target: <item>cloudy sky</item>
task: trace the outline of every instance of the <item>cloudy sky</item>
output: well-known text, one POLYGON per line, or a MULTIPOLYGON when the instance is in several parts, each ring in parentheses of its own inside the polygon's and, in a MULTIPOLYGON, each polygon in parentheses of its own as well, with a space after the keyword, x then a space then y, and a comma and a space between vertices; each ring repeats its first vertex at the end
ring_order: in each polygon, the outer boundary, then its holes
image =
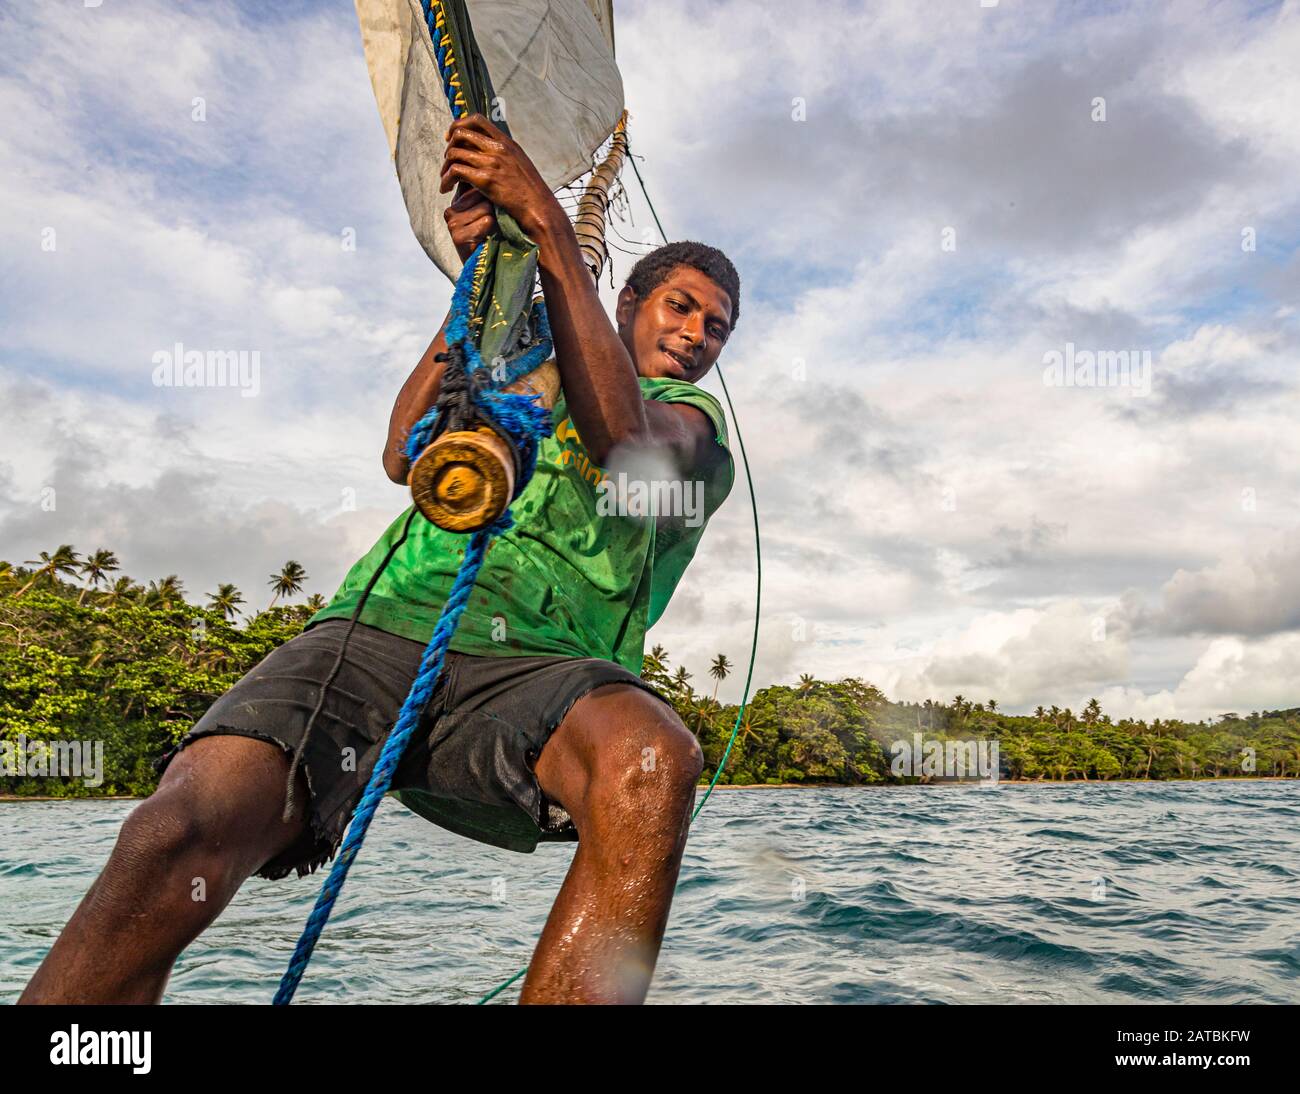
MULTIPOLYGON (((756 684, 859 675, 900 699, 995 698, 1008 711, 1099 698, 1111 714, 1192 717, 1300 704, 1300 435, 1297 420, 1300 274, 1300 5, 1290 2, 1127 4, 949 0, 800 5, 796 23, 778 3, 616 0, 617 38, 635 152, 667 232, 720 245, 741 269, 743 317, 721 360, 749 447, 763 529, 764 601, 756 684), (1134 367, 1054 384, 1053 358, 1125 352, 1134 367)), ((392 399, 445 312, 449 289, 412 237, 375 108, 351 3, 0 3, 0 354, 0 557, 19 563, 61 543, 114 549, 137 580, 178 573, 192 597, 232 580, 260 607, 271 571, 295 557, 325 596, 407 501, 379 464, 392 399), (259 350, 261 390, 156 388, 154 354, 184 348, 259 350)), ((717 651, 739 666, 721 695, 739 698, 755 590, 751 520, 743 480, 711 526, 668 614, 650 635, 701 679, 717 651)), ((639 241, 651 222, 636 191, 621 233, 639 241)))

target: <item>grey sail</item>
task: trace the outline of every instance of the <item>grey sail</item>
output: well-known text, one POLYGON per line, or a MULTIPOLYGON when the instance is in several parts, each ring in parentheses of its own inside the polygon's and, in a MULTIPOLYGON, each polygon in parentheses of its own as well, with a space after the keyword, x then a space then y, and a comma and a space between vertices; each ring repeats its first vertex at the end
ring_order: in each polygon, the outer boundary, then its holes
MULTIPOLYGON (((611 0, 466 0, 476 39, 491 76, 498 102, 511 131, 553 190, 568 184, 591 169, 593 153, 612 132, 623 111, 623 85, 614 60, 611 0)), ((445 133, 451 119, 419 0, 355 0, 371 81, 412 227, 426 253, 453 281, 462 268, 443 221, 443 213, 455 194, 438 192, 445 133)))

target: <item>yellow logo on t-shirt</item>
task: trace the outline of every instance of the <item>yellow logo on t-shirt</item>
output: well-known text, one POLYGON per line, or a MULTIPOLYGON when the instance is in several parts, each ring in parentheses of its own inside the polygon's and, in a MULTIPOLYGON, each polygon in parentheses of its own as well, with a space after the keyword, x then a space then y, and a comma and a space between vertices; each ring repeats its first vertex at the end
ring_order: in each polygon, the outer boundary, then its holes
POLYGON ((593 463, 589 458, 579 435, 570 418, 566 416, 555 429, 555 436, 562 448, 556 460, 561 467, 574 467, 584 479, 593 485, 597 485, 607 477, 606 471, 593 463))

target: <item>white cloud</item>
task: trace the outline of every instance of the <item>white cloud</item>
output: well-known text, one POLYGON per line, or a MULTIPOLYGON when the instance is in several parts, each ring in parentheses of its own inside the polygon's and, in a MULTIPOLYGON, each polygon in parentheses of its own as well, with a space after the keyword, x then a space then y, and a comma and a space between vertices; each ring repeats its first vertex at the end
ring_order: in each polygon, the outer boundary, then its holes
POLYGON ((1009 612, 986 612, 924 644, 920 650, 895 649, 892 654, 869 663, 867 675, 892 697, 913 702, 931 698, 947 700, 960 693, 973 701, 997 700, 1003 710, 1022 710, 1038 704, 1081 707, 1080 695, 1100 690, 1107 682, 1128 676, 1128 632, 1122 620, 1102 606, 1064 599, 1041 609, 1025 608, 1009 612))
POLYGON ((1254 545, 1251 551, 1235 553, 1199 570, 1178 570, 1162 588, 1160 606, 1150 621, 1155 628, 1172 633, 1182 633, 1262 635, 1300 629, 1300 533, 1294 530, 1267 543, 1254 545))
MULTIPOLYGON (((1234 706, 1286 705, 1283 653, 1293 628, 1300 455, 1294 363, 1300 328, 1290 302, 1297 204, 1290 169, 1299 140, 1294 3, 1252 17, 1246 4, 1177 5, 1102 15, 1070 5, 956 5, 941 17, 906 0, 862 8, 828 6, 791 26, 777 4, 621 4, 618 37, 636 151, 669 232, 722 245, 742 269, 744 317, 722 359, 752 458, 764 534, 765 627, 755 682, 860 674, 903 698, 997 697, 1004 705, 1078 705, 1097 692, 1176 712, 1214 702, 1213 673, 1232 681, 1234 706), (1043 386, 1042 354, 1069 341, 1081 346, 1150 348, 1157 363, 1153 395, 1043 386), (1081 123, 1094 86, 1111 104, 1107 130, 1081 123), (1241 644, 1240 660, 1205 658, 1219 639, 1241 644), (1104 642, 1089 637, 1096 613, 1113 618, 1104 642), (1200 635, 1196 652, 1171 644, 1168 633, 1200 635), (1241 251, 1241 226, 1258 229, 1258 251, 1241 251), (793 97, 807 100, 808 122, 790 120, 793 97), (946 225, 957 227, 957 251, 939 246, 946 225)), ((255 587, 288 556, 307 562, 313 589, 328 592, 406 501, 378 465, 392 398, 439 322, 449 294, 410 234, 348 7, 294 11, 272 30, 238 7, 140 4, 64 14, 31 6, 3 13, 12 61, 0 68, 0 269, 7 289, 0 303, 0 557, 26 559, 61 542, 114 548, 140 577, 179 572, 193 591, 224 580, 255 587), (263 392, 153 388, 151 355, 179 341, 191 348, 259 350, 263 392), (41 486, 61 484, 57 522, 35 505, 41 486), (193 96, 206 98, 208 121, 190 120, 193 96), (57 228, 57 251, 40 249, 46 226, 57 228), (355 492, 357 511, 339 512, 344 490, 355 492), (357 250, 339 245, 345 227, 356 229, 357 250)), ((720 694, 737 698, 748 652, 754 566, 746 487, 742 476, 654 635, 704 683, 708 661, 725 651, 737 667, 720 694)), ((630 239, 652 221, 629 175, 630 239)))
POLYGON ((1253 641, 1232 636, 1212 639, 1194 665, 1173 688, 1145 694, 1135 688, 1106 688, 1101 697, 1103 708, 1113 715, 1146 719, 1175 717, 1192 720, 1211 719, 1228 712, 1244 712, 1296 708, 1300 673, 1300 634, 1288 633, 1253 641))

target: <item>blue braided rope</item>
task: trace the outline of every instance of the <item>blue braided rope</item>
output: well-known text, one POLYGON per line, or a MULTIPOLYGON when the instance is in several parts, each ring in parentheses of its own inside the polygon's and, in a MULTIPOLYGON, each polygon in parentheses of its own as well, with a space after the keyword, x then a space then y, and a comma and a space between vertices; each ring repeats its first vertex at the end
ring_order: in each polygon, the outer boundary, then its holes
MULTIPOLYGON (((484 361, 470 334, 469 319, 475 270, 486 242, 479 245, 467 260, 453 290, 450 320, 445 334, 448 347, 459 343, 465 355, 465 367, 487 390, 482 393, 480 405, 505 427, 502 417, 529 416, 529 407, 536 402, 532 395, 491 390, 506 387, 535 370, 549 358, 553 345, 546 310, 541 300, 534 302, 531 315, 535 336, 530 348, 501 363, 499 375, 484 361)), ((435 435, 439 418, 438 407, 433 407, 412 426, 406 442, 405 453, 412 462, 424 451, 435 435)), ((520 429, 526 436, 532 430, 520 429)))
MULTIPOLYGON (((406 747, 432 697, 450 642, 465 609, 492 539, 514 525, 508 508, 496 521, 473 535, 411 687, 351 820, 348 832, 304 929, 273 1002, 284 1006, 292 1000, 381 799, 387 792, 406 747)), ((487 389, 479 393, 478 401, 508 434, 524 456, 521 484, 526 484, 533 476, 539 440, 552 430, 552 413, 535 394, 521 395, 487 389)), ((547 357, 551 349, 548 338, 544 348, 547 357)), ((453 323, 464 317, 454 312, 453 323)))
POLYGON ((377 808, 390 786, 397 766, 434 692, 450 640, 464 611, 493 536, 510 527, 514 520, 507 511, 492 525, 474 534, 455 582, 442 611, 410 691, 400 711, 393 730, 389 735, 355 812, 339 854, 321 890, 274 999, 274 1005, 285 1005, 290 1002, 305 971, 377 808))
MULTIPOLYGON (((340 851, 320 892, 274 998, 274 1005, 287 1005, 292 1000, 382 798, 390 788, 397 767, 435 691, 449 647, 493 539, 514 525, 508 508, 497 520, 474 534, 422 658, 414 680, 354 813, 340 851)), ((495 377, 485 364, 469 330, 474 278, 486 241, 468 258, 454 288, 446 342, 462 351, 466 368, 477 382, 470 385, 471 401, 506 434, 519 452, 521 468, 515 497, 533 477, 540 440, 552 431, 552 411, 541 403, 538 395, 501 390, 543 364, 552 352, 552 341, 544 303, 534 302, 531 317, 534 336, 529 347, 509 360, 495 377)), ((457 85, 449 36, 442 33, 433 9, 439 0, 422 0, 445 92, 454 118, 464 114, 463 97, 457 85)), ((438 413, 436 406, 424 415, 409 432, 405 452, 413 462, 437 433, 438 413)))
POLYGON ((437 23, 437 14, 434 10, 435 6, 441 11, 441 4, 433 0, 421 0, 424 14, 439 71, 443 81, 443 87, 453 118, 460 118, 465 112, 462 95, 455 84, 456 75, 452 62, 455 58, 449 58, 452 45, 450 35, 444 35, 437 23))
MULTIPOLYGON (((431 638, 423 654, 419 670, 351 820, 345 840, 321 891, 274 998, 275 1005, 286 1005, 292 1000, 381 799, 387 793, 399 762, 435 690, 449 644, 466 607, 492 539, 514 525, 508 508, 494 523, 474 534, 431 638)), ((552 411, 540 403, 540 395, 505 392, 499 388, 513 379, 495 380, 488 374, 482 387, 472 389, 474 401, 509 437, 521 454, 521 472, 516 497, 534 474, 539 441, 552 430, 552 411)), ((465 264, 457 283, 447 335, 448 346, 458 344, 465 354, 467 366, 483 373, 483 362, 469 334, 469 288, 483 243, 465 264)), ((543 304, 534 304, 534 321, 539 337, 529 349, 512 360, 507 376, 526 374, 525 362, 541 364, 553 350, 543 304)), ((413 459, 424 449, 436 423, 437 412, 430 410, 410 432, 406 452, 413 459)))

